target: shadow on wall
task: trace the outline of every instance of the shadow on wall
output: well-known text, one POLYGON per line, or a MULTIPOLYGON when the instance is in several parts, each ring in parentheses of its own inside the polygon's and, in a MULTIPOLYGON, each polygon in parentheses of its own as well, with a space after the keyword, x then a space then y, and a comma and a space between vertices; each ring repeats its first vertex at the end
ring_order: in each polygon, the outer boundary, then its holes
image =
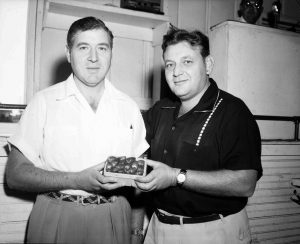
POLYGON ((65 57, 60 58, 56 63, 55 61, 55 65, 53 68, 53 75, 52 84, 49 85, 52 85, 58 83, 67 79, 72 72, 72 69, 70 64, 65 57))

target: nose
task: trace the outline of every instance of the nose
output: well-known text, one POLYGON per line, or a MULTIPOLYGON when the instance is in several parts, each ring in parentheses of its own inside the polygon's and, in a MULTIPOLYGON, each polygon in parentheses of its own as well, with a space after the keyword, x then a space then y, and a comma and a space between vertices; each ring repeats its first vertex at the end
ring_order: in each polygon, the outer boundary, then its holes
POLYGON ((173 72, 173 76, 175 77, 180 76, 183 72, 181 66, 178 64, 177 63, 174 67, 173 72))
POLYGON ((89 61, 93 62, 97 62, 98 60, 98 54, 96 49, 92 48, 91 47, 89 54, 89 58, 88 56, 89 61))

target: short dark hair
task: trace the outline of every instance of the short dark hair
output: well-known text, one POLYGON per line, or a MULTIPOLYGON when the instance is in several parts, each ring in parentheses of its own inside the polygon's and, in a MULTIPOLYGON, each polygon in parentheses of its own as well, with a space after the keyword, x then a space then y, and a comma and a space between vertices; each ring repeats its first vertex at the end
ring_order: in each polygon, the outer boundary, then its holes
POLYGON ((176 28, 175 26, 171 25, 171 26, 166 35, 163 36, 163 41, 162 45, 163 53, 164 54, 168 46, 176 44, 184 41, 188 42, 192 47, 197 46, 202 47, 200 52, 203 58, 205 58, 210 54, 209 45, 209 41, 208 37, 201 32, 197 30, 191 31, 176 28))
POLYGON ((79 19, 74 22, 73 22, 68 31, 67 38, 67 44, 69 49, 72 48, 72 47, 74 43, 74 36, 79 32, 90 30, 98 29, 102 29, 108 33, 110 41, 110 46, 112 49, 113 45, 113 39, 114 37, 112 33, 108 27, 107 27, 103 21, 97 18, 90 16, 91 17, 87 17, 79 19))

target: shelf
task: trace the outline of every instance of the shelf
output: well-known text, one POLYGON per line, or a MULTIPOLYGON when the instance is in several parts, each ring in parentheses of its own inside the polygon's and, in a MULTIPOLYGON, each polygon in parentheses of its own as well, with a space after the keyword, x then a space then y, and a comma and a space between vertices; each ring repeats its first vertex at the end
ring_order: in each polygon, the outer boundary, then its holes
POLYGON ((99 17, 102 21, 116 23, 127 25, 133 25, 139 27, 154 29, 164 23, 169 22, 169 16, 161 15, 138 11, 109 6, 94 4, 96 3, 81 2, 74 0, 48 0, 48 12, 53 13, 74 16, 82 17, 89 16, 95 16, 99 17))
POLYGON ((249 31, 253 30, 261 32, 279 34, 279 35, 294 36, 299 36, 299 32, 294 32, 281 29, 273 28, 267 26, 251 24, 238 21, 234 21, 230 20, 229 21, 225 21, 217 24, 211 27, 210 26, 210 31, 213 31, 217 29, 223 28, 227 26, 229 26, 235 28, 244 28, 249 30, 249 31))

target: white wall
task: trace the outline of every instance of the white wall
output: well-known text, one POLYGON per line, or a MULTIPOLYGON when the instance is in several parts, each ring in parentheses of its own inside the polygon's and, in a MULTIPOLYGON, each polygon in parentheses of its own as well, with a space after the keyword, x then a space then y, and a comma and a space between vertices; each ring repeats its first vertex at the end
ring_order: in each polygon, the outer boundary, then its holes
POLYGON ((0 0, 0 21, 1 25, 0 32, 0 52, 1 56, 0 71, 0 103, 5 103, 24 104, 25 95, 24 93, 26 57, 26 36, 27 22, 28 0, 0 0))

